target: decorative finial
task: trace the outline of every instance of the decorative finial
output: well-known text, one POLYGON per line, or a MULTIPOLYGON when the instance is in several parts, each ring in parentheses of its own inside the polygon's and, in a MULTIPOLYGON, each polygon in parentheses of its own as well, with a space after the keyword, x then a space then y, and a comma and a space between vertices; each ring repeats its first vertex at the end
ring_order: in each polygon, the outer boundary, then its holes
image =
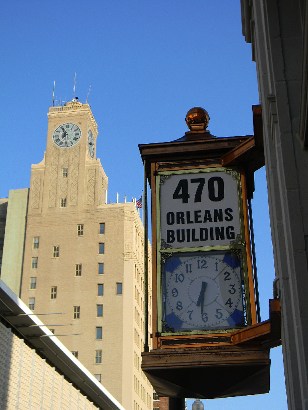
POLYGON ((185 119, 186 123, 190 130, 191 131, 204 132, 206 129, 208 125, 210 119, 209 115, 207 111, 201 107, 192 107, 187 113, 185 119))

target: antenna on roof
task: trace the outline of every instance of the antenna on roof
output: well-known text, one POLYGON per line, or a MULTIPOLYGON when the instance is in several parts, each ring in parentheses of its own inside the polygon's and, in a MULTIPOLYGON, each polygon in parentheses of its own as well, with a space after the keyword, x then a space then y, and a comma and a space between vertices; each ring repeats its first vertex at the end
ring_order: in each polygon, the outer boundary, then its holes
POLYGON ((75 100, 76 96, 76 87, 77 75, 75 71, 74 78, 73 93, 73 97, 75 100))
POLYGON ((88 91, 86 99, 86 103, 88 103, 88 99, 91 91, 91 86, 90 84, 88 91))
POLYGON ((53 84, 52 99, 52 106, 56 105, 55 104, 55 89, 56 81, 54 80, 53 84))

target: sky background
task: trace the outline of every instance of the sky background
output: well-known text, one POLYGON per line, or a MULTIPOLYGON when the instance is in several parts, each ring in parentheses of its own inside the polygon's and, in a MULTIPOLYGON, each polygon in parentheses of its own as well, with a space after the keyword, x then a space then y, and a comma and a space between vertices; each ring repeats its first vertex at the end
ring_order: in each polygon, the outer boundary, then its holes
MULTIPOLYGON (((52 103, 53 84, 56 80, 55 97, 59 104, 73 98, 74 76, 76 72, 76 95, 84 103, 87 98, 99 127, 97 154, 109 178, 108 200, 115 203, 117 192, 121 203, 126 198, 140 197, 143 187, 143 170, 137 144, 170 141, 182 137, 187 130, 184 119, 187 111, 194 106, 203 106, 211 117, 209 128, 212 134, 220 137, 252 134, 252 105, 259 103, 255 64, 251 59, 251 46, 245 42, 241 32, 240 0, 158 0, 154 1, 146 0, 64 0, 11 0, 1 2, 0 9, 0 94, 1 178, 0 197, 8 197, 8 190, 29 187, 31 164, 40 162, 43 158, 47 134, 47 112, 52 103)), ((268 319, 268 299, 272 297, 272 284, 274 273, 269 224, 265 169, 256 172, 256 189, 253 203, 257 259, 260 287, 262 320, 268 319)), ((271 392, 265 395, 204 401, 206 410, 260 409, 287 410, 281 349, 276 347, 271 353, 271 392)), ((190 410, 192 401, 187 404, 190 410)))

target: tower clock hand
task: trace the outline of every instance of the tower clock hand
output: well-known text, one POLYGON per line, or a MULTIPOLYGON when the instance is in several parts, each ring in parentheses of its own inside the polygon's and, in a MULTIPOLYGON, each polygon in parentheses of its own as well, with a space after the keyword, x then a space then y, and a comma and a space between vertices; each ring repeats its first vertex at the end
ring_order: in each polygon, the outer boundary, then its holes
POLYGON ((62 141, 64 141, 66 136, 66 132, 64 128, 65 127, 60 126, 62 127, 60 127, 62 131, 61 137, 62 141))
POLYGON ((68 134, 66 130, 65 132, 65 136, 64 134, 65 140, 65 146, 68 147, 68 134))
POLYGON ((199 296, 197 303, 197 306, 201 306, 201 315, 203 314, 204 302, 205 291, 207 286, 207 282, 202 282, 202 284, 199 296))

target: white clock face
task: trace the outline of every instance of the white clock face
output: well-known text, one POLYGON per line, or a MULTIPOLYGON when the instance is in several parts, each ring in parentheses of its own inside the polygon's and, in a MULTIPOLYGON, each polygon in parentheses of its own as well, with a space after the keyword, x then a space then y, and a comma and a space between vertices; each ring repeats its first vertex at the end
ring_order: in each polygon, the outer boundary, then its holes
POLYGON ((226 252, 200 252, 196 254, 177 254, 168 258, 164 265, 163 278, 163 332, 178 332, 199 330, 206 331, 239 327, 244 325, 244 316, 242 294, 241 266, 240 260, 234 253, 226 252))
POLYGON ((91 130, 89 130, 88 133, 88 146, 89 154, 91 157, 92 159, 94 156, 94 151, 95 149, 94 144, 94 140, 93 135, 91 130))
POLYGON ((81 137, 81 131, 79 127, 75 124, 71 123, 65 123, 57 127, 53 134, 53 140, 56 145, 62 148, 66 148, 71 147, 78 143, 81 137))

